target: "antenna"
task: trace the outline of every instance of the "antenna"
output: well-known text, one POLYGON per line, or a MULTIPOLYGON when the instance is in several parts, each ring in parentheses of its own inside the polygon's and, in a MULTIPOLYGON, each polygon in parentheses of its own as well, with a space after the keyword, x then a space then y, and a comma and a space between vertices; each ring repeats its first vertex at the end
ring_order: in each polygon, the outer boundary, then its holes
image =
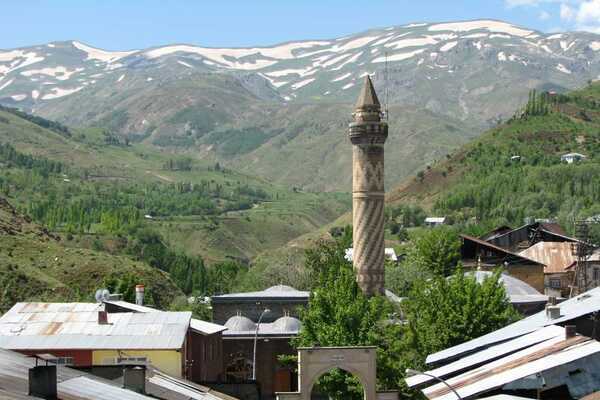
POLYGON ((389 98, 388 83, 388 73, 389 75, 388 66, 388 53, 387 51, 384 53, 385 57, 384 82, 384 98, 385 96, 384 105, 384 116, 386 121, 389 121, 389 115, 388 102, 389 98))
POLYGON ((104 288, 100 289, 98 289, 95 293, 95 298, 96 302, 101 303, 101 302, 109 300, 110 294, 109 290, 104 288))

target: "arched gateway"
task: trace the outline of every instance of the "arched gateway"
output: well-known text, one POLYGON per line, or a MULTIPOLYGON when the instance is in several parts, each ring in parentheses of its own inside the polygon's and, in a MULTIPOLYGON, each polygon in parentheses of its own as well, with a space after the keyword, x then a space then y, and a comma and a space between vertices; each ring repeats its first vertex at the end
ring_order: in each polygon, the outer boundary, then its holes
POLYGON ((310 400, 312 389, 316 382, 322 375, 335 368, 341 369, 349 372, 356 376, 362 384, 365 400, 387 400, 398 399, 398 392, 376 392, 376 347, 372 346, 362 347, 322 347, 298 348, 298 392, 290 393, 276 393, 277 400, 310 400))

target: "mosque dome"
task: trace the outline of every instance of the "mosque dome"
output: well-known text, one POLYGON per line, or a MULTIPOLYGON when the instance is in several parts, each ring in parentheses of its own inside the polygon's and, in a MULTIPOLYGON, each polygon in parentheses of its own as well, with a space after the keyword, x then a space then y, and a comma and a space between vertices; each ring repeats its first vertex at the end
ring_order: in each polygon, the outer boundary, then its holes
POLYGON ((230 331, 240 332, 241 331, 253 331, 256 329, 256 325, 253 321, 246 317, 240 315, 230 317, 226 322, 225 325, 230 331))
POLYGON ((286 285, 275 285, 264 290, 264 292, 295 292, 298 290, 294 288, 286 285))
POLYGON ((299 332, 301 326, 301 322, 296 318, 288 316, 284 316, 279 318, 273 322, 273 329, 279 332, 299 332))

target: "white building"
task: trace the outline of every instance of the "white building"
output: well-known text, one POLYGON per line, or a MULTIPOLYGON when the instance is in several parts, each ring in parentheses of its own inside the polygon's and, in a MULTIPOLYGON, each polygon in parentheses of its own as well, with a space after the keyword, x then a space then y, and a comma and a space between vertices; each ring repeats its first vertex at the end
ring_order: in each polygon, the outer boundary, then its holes
POLYGON ((588 157, 584 155, 579 153, 569 153, 561 156, 561 162, 565 162, 569 164, 571 164, 578 161, 582 161, 588 157))
POLYGON ((428 217, 426 218, 425 219, 425 225, 430 227, 441 226, 439 225, 444 225, 446 221, 446 217, 428 217))

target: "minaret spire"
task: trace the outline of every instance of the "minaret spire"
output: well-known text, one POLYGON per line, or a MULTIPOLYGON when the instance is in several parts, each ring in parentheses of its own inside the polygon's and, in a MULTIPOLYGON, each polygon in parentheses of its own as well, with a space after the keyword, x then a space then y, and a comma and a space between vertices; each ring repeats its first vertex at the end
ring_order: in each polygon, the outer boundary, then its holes
POLYGON ((349 135, 353 148, 353 261, 357 277, 357 281, 363 292, 369 296, 383 294, 385 289, 384 274, 384 259, 385 255, 384 234, 384 146, 388 133, 387 123, 381 121, 381 107, 371 80, 367 74, 356 105, 356 109, 353 114, 354 120, 349 126, 349 135))

